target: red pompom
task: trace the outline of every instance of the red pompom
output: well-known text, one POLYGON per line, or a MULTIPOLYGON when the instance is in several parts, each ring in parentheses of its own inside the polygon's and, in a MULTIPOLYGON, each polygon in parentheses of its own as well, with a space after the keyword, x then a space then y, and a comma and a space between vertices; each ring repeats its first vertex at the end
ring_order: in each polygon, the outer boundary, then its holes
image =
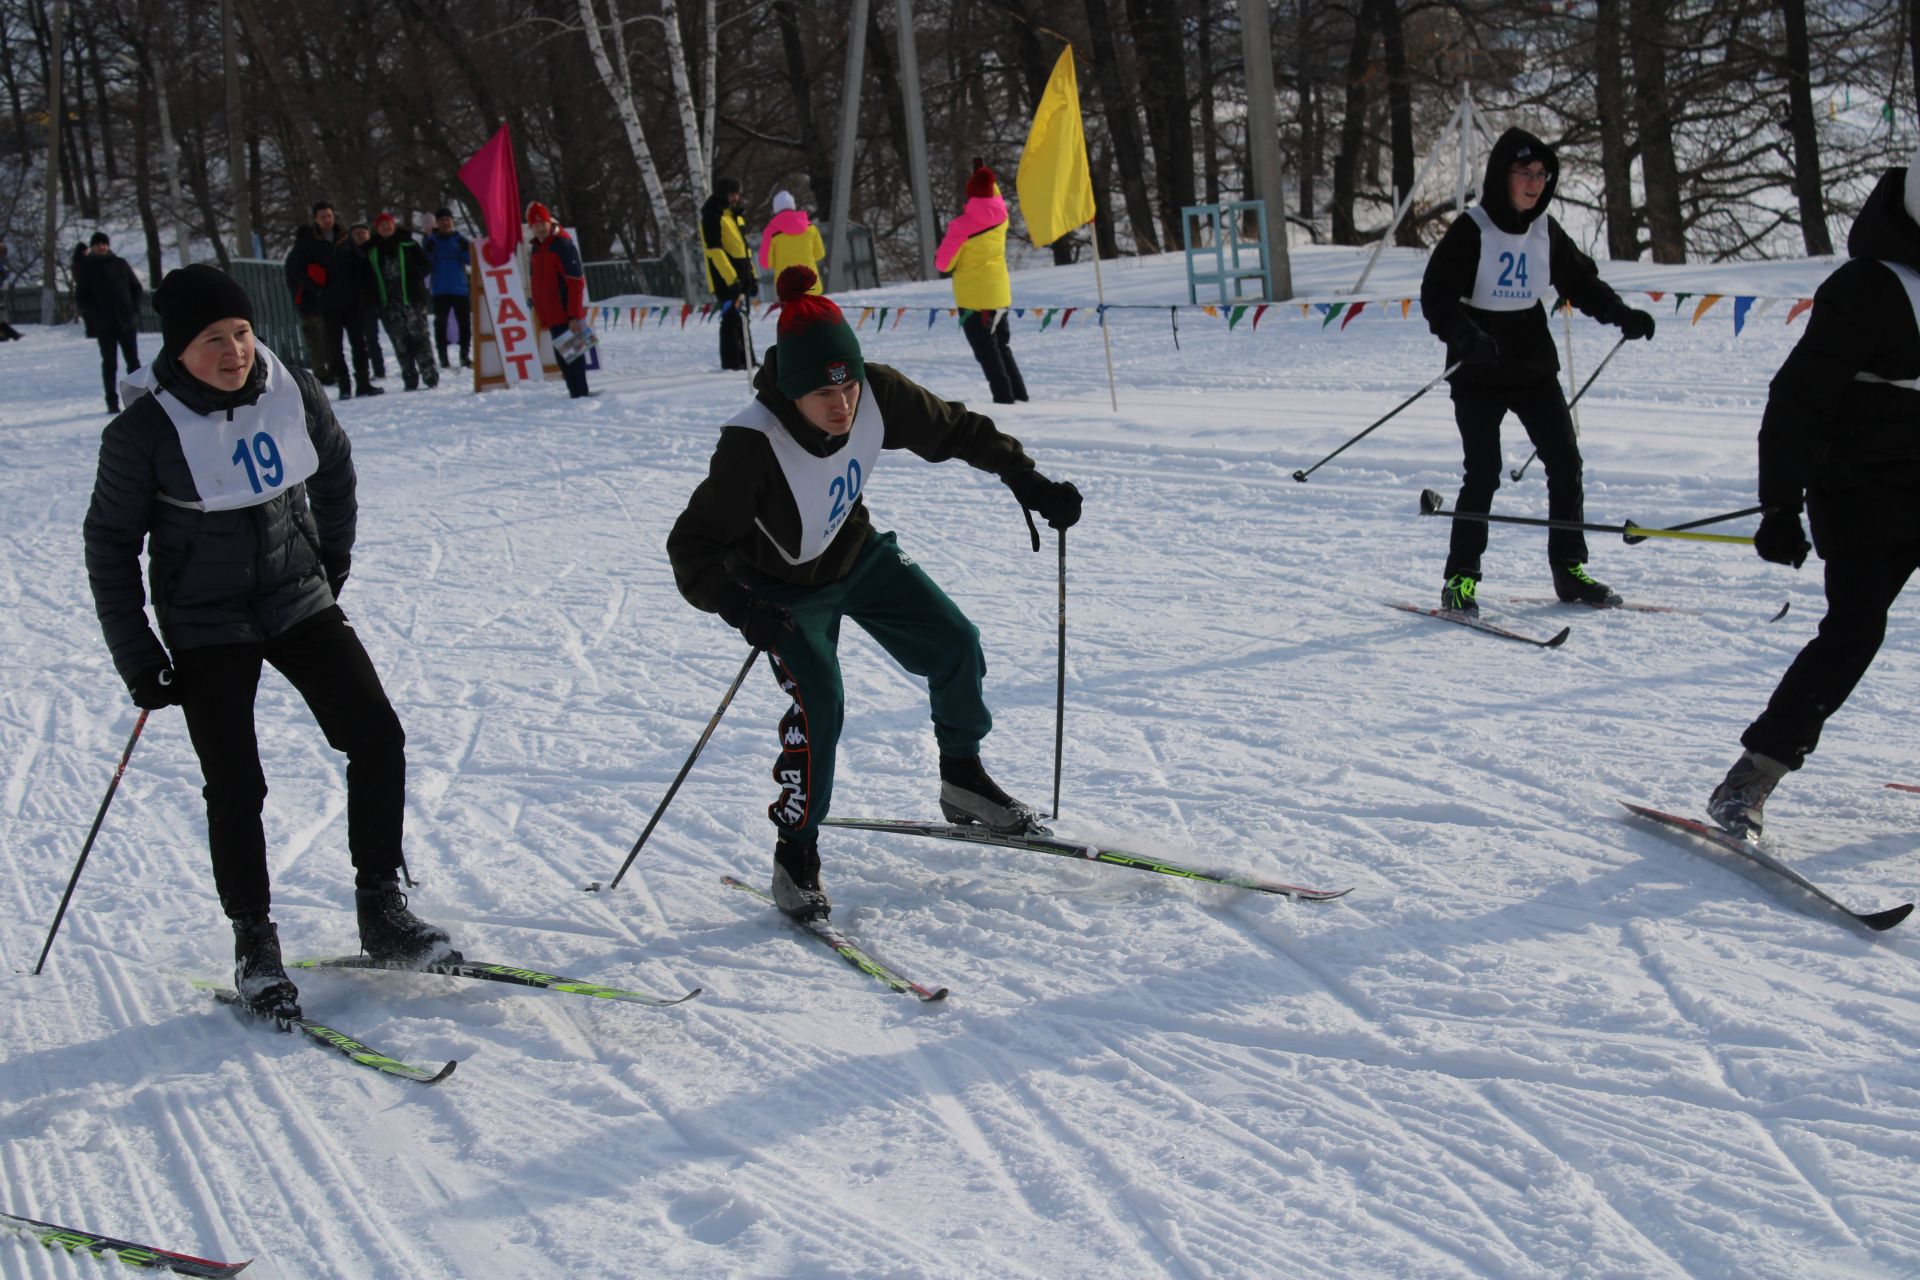
POLYGON ((817 282, 817 275, 813 269, 804 265, 795 265, 782 270, 776 281, 776 293, 781 302, 789 302, 808 294, 817 282))

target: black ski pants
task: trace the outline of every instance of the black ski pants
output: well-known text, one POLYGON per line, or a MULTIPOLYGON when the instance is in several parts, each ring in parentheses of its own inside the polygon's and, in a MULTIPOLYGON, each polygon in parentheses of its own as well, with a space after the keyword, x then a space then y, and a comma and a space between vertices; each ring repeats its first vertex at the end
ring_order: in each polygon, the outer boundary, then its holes
POLYGON ((1002 311, 986 310, 971 313, 961 325, 970 346, 988 381, 992 399, 996 403, 1005 404, 1028 400, 1026 385, 1010 348, 1009 327, 1002 311))
MULTIPOLYGON (((571 398, 581 398, 590 395, 587 374, 588 358, 584 353, 576 360, 568 360, 559 356, 556 350, 555 355, 571 398)), ((548 327, 549 336, 556 342, 572 327, 567 323, 548 327)))
POLYGON ((129 374, 141 368, 137 344, 137 330, 129 330, 118 334, 101 335, 96 338, 101 357, 102 375, 106 401, 109 407, 117 407, 119 403, 117 357, 123 355, 129 374))
POLYGON ((465 294, 434 294, 432 298, 435 338, 440 366, 449 367, 447 347, 450 341, 448 327, 449 317, 457 315, 458 344, 462 368, 470 363, 469 296, 465 294))
POLYGON ((271 898, 262 814, 267 788, 255 734, 254 705, 263 665, 273 665, 303 697, 331 747, 346 754, 347 841, 359 884, 391 878, 401 865, 405 782, 405 734, 366 651, 337 605, 266 642, 187 648, 173 654, 189 734, 202 768, 210 849, 216 886, 226 913, 235 919, 267 910, 271 898))
POLYGON ((742 309, 746 304, 746 295, 742 292, 733 306, 727 306, 731 296, 716 296, 713 306, 720 312, 719 345, 722 370, 747 370, 748 365, 742 309))
MULTIPOLYGON (((1510 410, 1517 416, 1538 453, 1546 479, 1549 519, 1575 521, 1584 520, 1583 464, 1565 396, 1557 383, 1551 380, 1518 387, 1455 387, 1451 393, 1464 452, 1464 479, 1455 504, 1459 512, 1488 513, 1504 471, 1499 425, 1510 410)), ((1480 573, 1481 557, 1489 541, 1486 522, 1455 519, 1453 524, 1445 576, 1480 573)), ((1585 562, 1588 554, 1584 535, 1580 530, 1554 529, 1548 532, 1547 555, 1552 562, 1585 562)))
POLYGON ((326 312, 321 315, 323 349, 335 382, 343 396, 366 393, 370 385, 369 366, 368 314, 365 308, 356 304, 352 309, 326 312), (349 382, 349 367, 344 357, 344 350, 350 350, 352 382, 349 382))
POLYGON ((1742 746, 1798 769, 1816 747, 1825 721, 1844 703, 1871 664, 1884 638, 1889 609, 1920 562, 1920 541, 1890 545, 1836 550, 1825 558, 1825 588, 1829 608, 1814 637, 1791 662, 1764 711, 1741 736, 1742 746))

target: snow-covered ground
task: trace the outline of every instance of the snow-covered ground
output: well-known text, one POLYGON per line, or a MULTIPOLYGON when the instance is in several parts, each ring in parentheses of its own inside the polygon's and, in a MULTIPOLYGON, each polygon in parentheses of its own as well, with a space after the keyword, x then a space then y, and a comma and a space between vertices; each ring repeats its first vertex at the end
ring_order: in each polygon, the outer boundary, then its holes
MULTIPOLYGON (((1538 530, 1495 528, 1483 597, 1516 627, 1574 634, 1544 653, 1383 608, 1436 601, 1447 526, 1416 513, 1420 488, 1456 489, 1458 440, 1437 391, 1300 485, 1291 478, 1440 370, 1423 322, 1373 308, 1344 330, 1276 311, 1258 329, 1184 317, 1176 351, 1165 313, 1114 314, 1120 412, 1110 411, 1098 326, 1019 324, 1012 339, 1035 400, 1000 416, 1050 474, 1081 486, 1088 515, 1071 534, 1063 834, 1355 892, 1315 906, 1031 854, 844 832, 822 840, 836 921, 915 978, 954 989, 938 1007, 889 994, 719 878, 767 874, 776 687, 756 670, 621 888, 584 894, 616 869, 745 657, 739 637, 676 596, 662 543, 745 380, 719 373, 712 327, 603 328, 601 396, 576 406, 554 387, 474 397, 455 386, 341 405, 360 471, 361 537, 345 602, 408 728, 415 904, 475 957, 700 998, 666 1011, 426 976, 319 972, 301 980, 306 1011, 413 1062, 462 1061, 446 1084, 422 1089, 235 1021, 188 983, 226 970, 230 943, 207 873, 197 766, 176 711, 152 717, 43 976, 28 974, 134 715, 96 631, 79 538, 102 419, 93 345, 68 329, 0 347, 0 1173, 0 1208, 210 1256, 254 1259, 259 1277, 689 1276, 1892 1276, 1920 1272, 1920 924, 1869 937, 1807 914, 1624 816, 1619 797, 1694 813, 1822 608, 1817 573, 1765 565, 1744 548, 1593 536, 1592 567, 1631 598, 1700 610, 1661 616, 1507 602, 1550 591, 1538 530)), ((1580 407, 1592 520, 1669 523, 1749 505, 1765 384, 1802 328, 1777 309, 1735 337, 1724 305, 1693 327, 1666 302, 1657 339, 1622 351, 1580 407)), ((1044 805, 1051 795, 1056 554, 1033 554, 1011 496, 981 473, 890 454, 868 485, 871 508, 982 627, 997 723, 986 762, 1013 792, 1044 805)), ((1920 781, 1911 707, 1920 652, 1908 600, 1871 675, 1768 809, 1774 848, 1851 903, 1885 906, 1914 896, 1920 799, 1881 784, 1920 781)), ((278 920, 295 954, 352 951, 342 769, 294 696, 269 677, 259 703, 278 920)), ((934 817, 935 759, 922 690, 850 628, 840 813, 934 817)), ((950 318, 910 317, 866 346, 951 399, 985 400, 983 382, 950 318)), ((1634 287, 1806 296, 1824 265, 1613 272, 1634 287)), ((1184 303, 1177 259, 1108 268, 1110 297, 1184 303)), ((110 1265, 0 1238, 0 1275, 94 1277, 110 1265)), ((1090 302, 1089 268, 1019 274, 1023 302, 1090 302)), ((1302 293, 1331 294, 1359 274, 1357 254, 1301 251, 1302 293)), ((1497 510, 1544 515, 1538 470, 1499 495, 1497 510)), ((1613 332, 1575 321, 1575 366, 1589 371, 1613 332)), ((1368 293, 1412 288, 1419 262, 1390 256, 1368 293)), ((943 304, 940 285, 875 294, 943 304)))

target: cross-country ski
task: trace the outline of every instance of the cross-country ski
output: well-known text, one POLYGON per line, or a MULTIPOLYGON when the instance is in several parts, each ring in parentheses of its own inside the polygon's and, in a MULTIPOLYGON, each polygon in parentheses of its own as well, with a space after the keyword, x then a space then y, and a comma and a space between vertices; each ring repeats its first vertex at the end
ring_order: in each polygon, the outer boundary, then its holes
POLYGON ((365 955, 308 958, 289 962, 290 967, 300 969, 348 969, 422 973, 502 983, 614 1001, 669 1008, 701 994, 699 987, 677 996, 665 996, 617 988, 529 969, 481 961, 434 961, 421 965, 410 965, 401 961, 381 961, 365 955))
POLYGON ((236 1276, 251 1264, 251 1260, 234 1263, 209 1260, 76 1228, 61 1226, 0 1211, 0 1230, 26 1240, 34 1241, 51 1250, 68 1254, 85 1253, 138 1269, 166 1271, 185 1276, 215 1278, 236 1276))

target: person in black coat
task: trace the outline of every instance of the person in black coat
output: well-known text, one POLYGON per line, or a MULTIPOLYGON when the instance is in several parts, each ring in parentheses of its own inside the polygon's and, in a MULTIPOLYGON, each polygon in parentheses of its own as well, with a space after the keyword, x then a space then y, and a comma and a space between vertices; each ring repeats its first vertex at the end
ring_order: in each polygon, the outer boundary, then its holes
POLYGON ((302 695, 331 746, 347 755, 347 842, 354 867, 361 943, 370 955, 402 962, 425 960, 444 947, 449 935, 412 915, 399 888, 405 779, 404 733, 368 656, 336 602, 349 574, 358 511, 351 447, 315 377, 281 362, 253 337, 251 303, 239 284, 213 266, 201 264, 170 272, 154 295, 164 331, 162 350, 142 379, 148 389, 105 427, 84 532, 86 566, 96 611, 115 666, 137 705, 150 712, 179 704, 202 770, 215 887, 236 936, 236 986, 247 1011, 284 1020, 298 1014, 297 991, 285 973, 273 922, 262 811, 267 790, 255 736, 254 703, 263 665, 272 665, 302 695), (148 625, 139 563, 145 545, 152 608, 161 636, 148 625))
MULTIPOLYGON (((1656 324, 1648 312, 1631 309, 1601 280, 1593 260, 1577 248, 1547 211, 1557 184, 1557 157, 1541 139, 1514 127, 1497 139, 1488 161, 1480 204, 1454 221, 1432 254, 1420 288, 1422 308, 1431 331, 1446 343, 1451 393, 1464 449, 1464 477, 1455 508, 1462 513, 1488 513, 1503 468, 1498 427, 1508 411, 1516 413, 1544 464, 1551 519, 1577 522, 1584 519, 1582 461, 1567 402, 1558 382, 1559 359, 1547 322, 1547 301, 1557 291, 1587 315, 1619 327, 1627 338, 1651 338, 1656 324)), ((1586 571, 1587 548, 1580 530, 1553 529, 1547 547, 1556 594, 1561 600, 1599 606, 1620 603, 1620 597, 1586 571)), ((1455 519, 1444 577, 1442 608, 1473 612, 1488 534, 1485 522, 1455 519)))
POLYGON ((1861 209, 1848 237, 1848 260, 1818 288, 1805 332, 1772 381, 1758 436, 1758 497, 1765 510, 1753 544, 1762 559, 1799 568, 1812 550, 1823 560, 1828 610, 1815 636, 1792 661, 1762 713, 1742 734, 1743 753, 1708 799, 1710 816, 1732 834, 1756 838, 1762 831, 1764 802, 1784 774, 1799 769, 1818 744, 1825 721, 1844 703, 1871 664, 1884 638, 1890 606, 1920 563, 1920 155, 1912 165, 1885 173, 1861 209), (1800 518, 1803 508, 1813 533, 1810 544, 1800 518))
POLYGON ((310 364, 323 383, 332 382, 339 386, 341 399, 382 393, 370 380, 367 336, 364 331, 359 285, 359 255, 329 202, 322 200, 313 205, 313 222, 296 233, 295 243, 283 265, 287 286, 301 318, 310 364), (351 376, 344 354, 349 348, 352 356, 351 376))
POLYGON ((137 340, 143 287, 128 264, 113 253, 109 236, 104 232, 95 232, 91 239, 88 253, 76 261, 74 271, 76 306, 84 322, 86 335, 98 341, 101 357, 103 383, 108 413, 120 412, 117 356, 124 355, 129 375, 141 368, 137 340))

